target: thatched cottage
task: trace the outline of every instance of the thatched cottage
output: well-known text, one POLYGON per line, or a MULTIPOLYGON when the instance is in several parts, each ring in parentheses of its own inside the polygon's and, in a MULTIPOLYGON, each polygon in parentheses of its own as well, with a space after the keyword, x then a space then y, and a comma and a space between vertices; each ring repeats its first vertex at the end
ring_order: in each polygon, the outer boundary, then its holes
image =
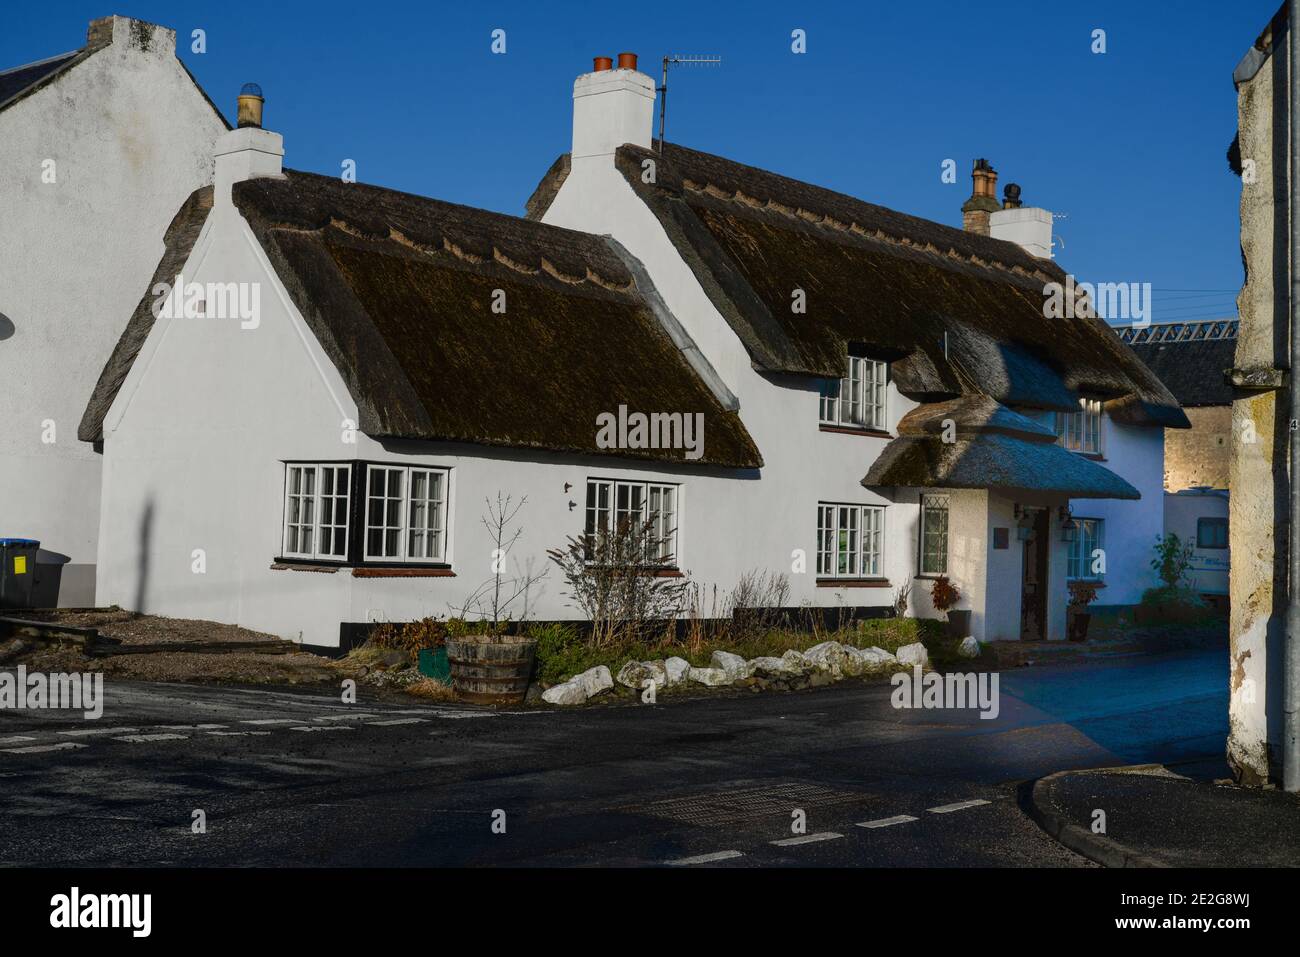
MULTIPOLYGON (((1100 321, 1043 319, 1044 284, 1066 278, 1050 258, 1050 215, 991 201, 994 172, 984 164, 967 217, 976 233, 952 229, 702 153, 649 141, 654 82, 623 63, 577 79, 573 152, 553 165, 521 219, 284 169, 281 137, 259 127, 254 90, 240 127, 217 142, 215 187, 195 192, 174 217, 164 255, 87 407, 80 436, 103 447, 105 504, 99 600, 142 610, 230 621, 328 647, 347 642, 351 624, 447 613, 503 559, 481 517, 498 492, 526 501, 506 563, 519 578, 545 570, 547 549, 627 515, 651 519, 669 539, 676 573, 727 591, 750 569, 788 574, 792 603, 888 614, 904 596, 910 613, 930 614, 929 584, 942 574, 956 582, 978 638, 1063 637, 1067 578, 1099 575, 1114 602, 1134 601, 1147 577, 1146 552, 1161 523, 1162 428, 1187 425, 1174 398, 1100 321), (679 425, 670 442, 639 439, 634 416, 679 425)), ((537 619, 578 617, 556 574, 529 589, 526 613, 537 619)))
POLYGON ((928 614, 928 578, 945 572, 967 596, 977 638, 1062 637, 1068 580, 1091 577, 1103 587, 1100 605, 1131 606, 1151 583, 1151 546, 1162 528, 1163 429, 1189 427, 1178 402, 1098 318, 1048 319, 1043 304, 1049 288, 1072 288, 1073 280, 1050 258, 1052 217, 1046 210, 1023 207, 1018 186, 1009 185, 1004 203, 995 199, 996 171, 977 160, 960 231, 723 158, 651 139, 655 86, 627 54, 613 70, 604 59, 574 82, 573 150, 556 161, 529 202, 530 217, 615 238, 643 263, 667 304, 740 400, 741 413, 767 462, 754 502, 766 522, 779 512, 790 522, 783 541, 818 543, 818 569, 798 592, 806 600, 868 605, 890 600, 874 588, 911 585, 911 610, 928 614), (880 577, 844 574, 844 526, 855 510, 880 510, 884 559, 880 577))

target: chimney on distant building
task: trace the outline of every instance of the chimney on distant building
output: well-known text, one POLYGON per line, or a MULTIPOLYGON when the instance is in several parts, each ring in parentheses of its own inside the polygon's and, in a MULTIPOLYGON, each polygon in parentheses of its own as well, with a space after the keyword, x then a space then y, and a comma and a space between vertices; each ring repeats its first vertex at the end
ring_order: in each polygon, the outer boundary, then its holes
POLYGON ((986 159, 980 158, 975 161, 972 172, 973 189, 972 194, 962 207, 964 230, 982 235, 989 235, 989 215, 1001 208, 996 196, 997 173, 986 159))
POLYGON ((1050 210, 1034 207, 1024 207, 1021 198, 1021 188, 1012 182, 1005 187, 1002 209, 986 214, 988 235, 992 238, 1016 243, 1031 255, 1046 259, 1051 259, 1053 218, 1050 210))

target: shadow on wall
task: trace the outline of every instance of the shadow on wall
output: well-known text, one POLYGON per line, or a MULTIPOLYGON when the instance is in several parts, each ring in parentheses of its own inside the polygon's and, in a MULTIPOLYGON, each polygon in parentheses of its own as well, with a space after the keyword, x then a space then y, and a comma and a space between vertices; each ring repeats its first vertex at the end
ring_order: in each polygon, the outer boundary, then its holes
POLYGON ((135 600, 131 610, 143 614, 146 609, 148 578, 150 567, 152 530, 154 511, 154 501, 151 494, 145 505, 140 521, 137 543, 138 559, 137 582, 135 600))
POLYGON ((6 316, 0 312, 0 341, 6 340, 12 337, 15 332, 15 327, 13 322, 6 316))

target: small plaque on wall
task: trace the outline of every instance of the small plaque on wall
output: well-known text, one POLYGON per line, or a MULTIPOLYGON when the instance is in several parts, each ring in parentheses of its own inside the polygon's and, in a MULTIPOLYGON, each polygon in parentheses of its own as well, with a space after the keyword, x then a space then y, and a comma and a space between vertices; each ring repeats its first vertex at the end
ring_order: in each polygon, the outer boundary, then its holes
POLYGON ((993 532, 993 545, 994 549, 1007 549, 1009 546, 1009 529, 1005 527, 994 527, 993 532))

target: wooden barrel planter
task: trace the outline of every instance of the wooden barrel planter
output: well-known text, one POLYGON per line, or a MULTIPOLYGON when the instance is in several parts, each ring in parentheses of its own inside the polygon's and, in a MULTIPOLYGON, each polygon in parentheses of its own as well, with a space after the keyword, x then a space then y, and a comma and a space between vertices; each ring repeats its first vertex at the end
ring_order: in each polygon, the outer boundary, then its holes
POLYGON ((536 640, 517 636, 493 635, 446 639, 446 645, 453 687, 460 697, 470 702, 494 704, 515 703, 523 700, 528 687, 534 664, 536 640))

